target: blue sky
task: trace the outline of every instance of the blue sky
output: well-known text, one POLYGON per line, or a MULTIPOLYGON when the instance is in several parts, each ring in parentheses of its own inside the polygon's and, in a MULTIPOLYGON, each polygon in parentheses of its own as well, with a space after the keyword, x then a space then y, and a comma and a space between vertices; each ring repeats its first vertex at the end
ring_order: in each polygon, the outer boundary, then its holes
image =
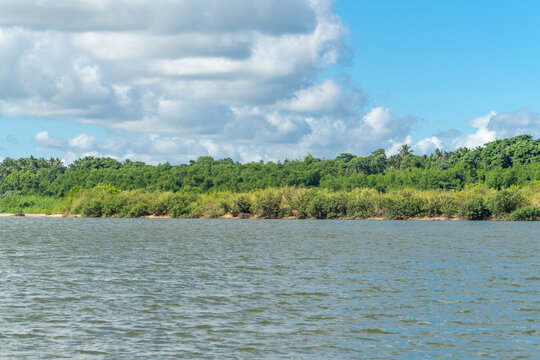
POLYGON ((213 2, 157 0, 134 3, 125 0, 75 1, 65 3, 49 0, 0 1, 0 158, 28 156, 60 157, 68 162, 87 154, 153 162, 184 163, 199 156, 230 157, 239 161, 296 159, 308 154, 331 159, 343 151, 363 155, 382 147, 390 154, 406 142, 418 153, 427 153, 438 147, 448 150, 463 146, 473 147, 495 139, 526 133, 540 136, 540 30, 538 1, 504 1, 293 0, 275 1, 226 0, 213 2))
POLYGON ((428 136, 449 126, 464 132, 470 131, 468 122, 472 119, 485 114, 492 110, 499 112, 513 112, 523 107, 535 110, 540 109, 540 47, 535 44, 540 44, 540 2, 532 0, 516 1, 465 1, 461 0, 445 1, 401 1, 397 0, 357 1, 337 1, 336 9, 350 30, 352 43, 356 51, 351 72, 353 77, 371 98, 373 104, 390 107, 397 115, 409 114, 423 120, 414 133, 415 137, 428 136))

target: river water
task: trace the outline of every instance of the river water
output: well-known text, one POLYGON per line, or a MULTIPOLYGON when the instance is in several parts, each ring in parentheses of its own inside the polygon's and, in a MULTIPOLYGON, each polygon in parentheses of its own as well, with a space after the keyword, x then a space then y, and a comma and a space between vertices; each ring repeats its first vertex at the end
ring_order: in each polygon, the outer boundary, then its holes
POLYGON ((247 220, 101 219, 47 218, 0 218, 0 358, 166 359, 171 358, 337 359, 506 358, 540 358, 540 224, 500 222, 247 220))

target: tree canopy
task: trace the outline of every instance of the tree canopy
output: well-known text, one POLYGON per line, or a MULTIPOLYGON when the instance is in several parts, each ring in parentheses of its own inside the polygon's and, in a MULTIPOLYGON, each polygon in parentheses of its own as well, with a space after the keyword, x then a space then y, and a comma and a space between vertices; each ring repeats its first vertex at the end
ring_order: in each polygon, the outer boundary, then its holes
POLYGON ((387 156, 382 148, 366 156, 357 156, 344 152, 333 159, 325 160, 308 155, 303 159, 280 162, 256 162, 241 164, 229 158, 217 160, 209 156, 204 156, 183 165, 172 165, 168 163, 156 165, 148 165, 142 162, 127 160, 121 162, 111 158, 85 157, 65 166, 60 159, 52 158, 48 159, 31 157, 18 159, 6 158, 0 165, 0 193, 41 194, 51 196, 66 196, 72 188, 92 188, 99 184, 107 184, 122 190, 133 190, 137 189, 171 191, 191 190, 197 192, 220 191, 225 190, 239 192, 288 186, 295 187, 318 187, 333 190, 351 190, 355 188, 372 188, 382 192, 404 188, 429 189, 463 189, 467 184, 483 183, 490 187, 499 189, 540 179, 540 141, 529 135, 523 135, 505 139, 497 140, 475 149, 460 148, 449 152, 436 149, 431 155, 415 155, 410 146, 403 146, 397 155, 387 156))

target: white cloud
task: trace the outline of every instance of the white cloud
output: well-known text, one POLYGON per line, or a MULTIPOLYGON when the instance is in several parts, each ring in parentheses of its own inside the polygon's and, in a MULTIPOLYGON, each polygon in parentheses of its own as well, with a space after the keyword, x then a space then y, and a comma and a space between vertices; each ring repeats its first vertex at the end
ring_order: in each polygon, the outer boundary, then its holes
POLYGON ((372 109, 369 113, 364 116, 364 120, 365 124, 369 126, 375 134, 380 134, 388 131, 389 129, 388 125, 394 120, 393 116, 390 114, 390 110, 387 108, 377 107, 372 109))
POLYGON ((522 134, 529 134, 535 137, 540 137, 540 113, 524 108, 512 113, 503 113, 493 116, 490 120, 487 126, 491 131, 495 131, 497 138, 502 138, 514 136, 522 134))
POLYGON ((0 90, 0 103, 4 115, 11 117, 66 118, 119 130, 144 133, 150 130, 166 134, 173 133, 187 137, 202 134, 219 138, 233 108, 241 106, 268 106, 288 98, 305 88, 313 87, 319 70, 338 62, 343 48, 343 28, 339 18, 331 12, 332 0, 288 0, 281 2, 270 0, 253 1, 245 0, 201 2, 197 0, 141 0, 134 3, 126 0, 78 1, 22 0, 17 3, 0 0, 0 82, 12 85, 0 90))
POLYGON ((137 134, 107 138, 102 141, 87 134, 81 134, 62 142, 63 148, 69 155, 63 158, 70 159, 75 155, 86 156, 92 148, 99 156, 110 156, 120 159, 128 158, 154 163, 164 162, 183 163, 201 156, 209 155, 218 158, 228 157, 244 162, 264 160, 269 161, 300 158, 309 153, 326 158, 334 158, 338 152, 351 152, 357 154, 365 154, 387 144, 401 143, 404 138, 410 139, 409 133, 412 122, 409 118, 399 118, 391 115, 387 108, 383 113, 376 107, 363 117, 356 115, 339 119, 328 116, 308 117, 289 112, 280 112, 276 110, 271 113, 262 112, 254 108, 239 108, 234 111, 234 119, 224 131, 226 138, 216 137, 185 136, 159 133, 137 134), (378 113, 383 114, 382 118, 388 128, 396 130, 393 134, 373 130, 367 119, 373 123, 373 117, 378 113))
POLYGON ((62 148, 65 146, 65 142, 63 139, 59 138, 55 138, 51 137, 47 131, 41 131, 43 132, 39 132, 34 135, 34 141, 39 145, 37 146, 48 148, 62 148))
MULTIPOLYGON (((386 107, 363 109, 366 97, 347 80, 339 77, 328 78, 326 71, 348 56, 346 32, 339 18, 333 11, 334 0, 219 0, 211 1, 189 0, 93 0, 54 1, 50 0, 0 1, 0 84, 10 84, 0 88, 0 107, 4 115, 18 121, 31 117, 39 119, 61 119, 107 128, 112 134, 105 140, 86 133, 63 139, 51 138, 47 132, 36 134, 34 140, 40 147, 63 149, 68 160, 74 156, 93 153, 154 162, 184 162, 202 155, 229 157, 243 161, 294 158, 310 153, 323 157, 332 157, 343 151, 363 154, 381 147, 389 148, 407 141, 414 119, 410 117, 397 117, 386 107)), ((517 116, 490 116, 486 123, 474 123, 476 133, 456 140, 456 144, 475 144, 499 135, 514 133, 510 123, 522 130, 538 127, 538 114, 524 112, 517 116)), ((439 145, 439 137, 423 139, 414 146, 421 153, 439 145)))
POLYGON ((432 136, 432 137, 422 139, 416 143, 413 147, 413 149, 417 155, 428 154, 432 153, 436 148, 442 149, 443 147, 443 143, 441 139, 436 136, 432 136))
POLYGON ((456 138, 452 143, 457 147, 461 147, 474 148, 496 139, 496 132, 488 128, 490 122, 493 117, 497 115, 493 110, 491 112, 481 117, 479 117, 474 119, 469 123, 476 129, 476 133, 470 134, 463 138, 456 138))
POLYGON ((93 149, 96 143, 96 137, 92 135, 84 134, 86 133, 82 133, 72 138, 69 138, 68 143, 69 147, 80 150, 87 151, 93 149))
POLYGON ((338 84, 334 79, 325 79, 322 83, 316 84, 306 88, 301 89, 295 92, 292 98, 277 103, 276 108, 293 112, 311 114, 335 114, 350 115, 354 113, 355 109, 355 105, 359 105, 363 101, 363 96, 359 90, 355 89, 347 89, 346 85, 338 84))
POLYGON ((110 139, 101 141, 85 133, 66 140, 60 145, 68 152, 81 154, 95 151, 120 157, 131 156, 155 159, 170 158, 185 161, 198 155, 229 156, 240 160, 289 158, 301 156, 308 152, 330 157, 343 146, 359 151, 370 148, 378 141, 402 136, 410 127, 410 120, 393 118, 387 109, 370 111, 364 119, 360 109, 364 102, 362 93, 341 78, 318 81, 320 72, 338 63, 347 52, 343 39, 345 32, 340 20, 333 12, 333 0, 263 0, 255 2, 247 0, 201 2, 193 0, 176 1, 166 0, 129 2, 124 0, 79 1, 23 0, 14 5, 0 0, 0 55, 4 59, 0 65, 0 82, 14 84, 8 93, 0 91, 0 103, 4 114, 10 117, 63 118, 110 129, 113 133, 110 139))
POLYGON ((37 30, 52 30, 66 32, 109 31, 143 31, 155 33, 203 32, 257 31, 272 34, 306 32, 314 26, 314 16, 311 4, 322 7, 326 4, 301 0, 289 0, 285 2, 240 0, 218 0, 214 1, 186 0, 179 1, 171 0, 134 1, 128 0, 73 0, 69 1, 49 0, 19 0, 15 2, 8 0, 0 0, 0 26, 19 26, 37 30))
POLYGON ((390 140, 389 143, 391 144, 390 146, 386 151, 387 155, 391 156, 397 154, 402 146, 405 145, 410 145, 412 142, 412 137, 408 134, 403 140, 399 141, 390 140))
POLYGON ((451 144, 452 148, 462 147, 473 148, 484 145, 485 143, 499 139, 515 136, 522 134, 528 134, 536 137, 540 137, 540 114, 528 109, 522 109, 512 113, 502 113, 498 114, 494 111, 480 117, 474 119, 470 122, 471 126, 475 129, 474 133, 462 137, 458 137, 453 140, 451 144))

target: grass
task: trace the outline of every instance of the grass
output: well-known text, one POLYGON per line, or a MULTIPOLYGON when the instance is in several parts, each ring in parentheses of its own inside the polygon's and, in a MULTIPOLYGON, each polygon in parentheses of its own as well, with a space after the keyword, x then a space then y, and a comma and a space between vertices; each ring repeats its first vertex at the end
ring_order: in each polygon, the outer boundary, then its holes
POLYGON ((177 217, 220 217, 226 215, 237 217, 278 218, 288 217, 326 219, 362 219, 376 217, 391 219, 432 218, 460 218, 472 220, 538 220, 540 212, 540 182, 535 182, 521 188, 513 187, 497 191, 482 185, 472 185, 460 191, 434 191, 407 189, 385 193, 380 193, 373 189, 358 189, 348 192, 338 192, 317 188, 290 188, 258 190, 246 193, 220 192, 199 193, 193 192, 155 192, 141 190, 121 191, 110 186, 101 185, 91 189, 74 189, 67 197, 59 198, 36 195, 4 194, 0 199, 0 213, 33 213, 75 215, 99 217, 139 217, 151 215, 177 217))

